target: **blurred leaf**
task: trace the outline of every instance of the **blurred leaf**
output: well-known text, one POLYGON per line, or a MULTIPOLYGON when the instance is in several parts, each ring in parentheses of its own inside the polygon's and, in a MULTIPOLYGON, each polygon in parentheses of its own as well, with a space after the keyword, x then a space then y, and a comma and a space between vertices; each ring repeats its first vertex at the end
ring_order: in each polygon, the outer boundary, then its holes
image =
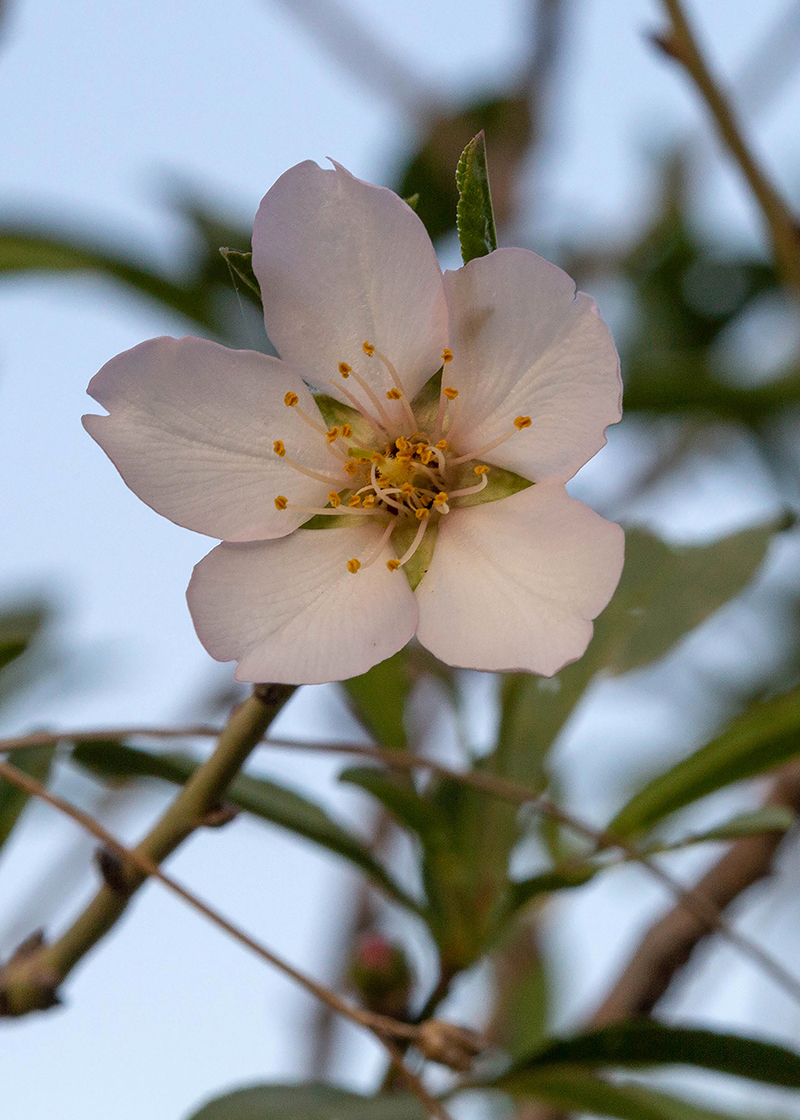
POLYGON ((399 823, 422 838, 430 837, 441 829, 436 813, 429 801, 417 794, 407 775, 380 769, 374 766, 355 766, 346 769, 339 776, 340 781, 358 786, 373 795, 399 823))
MULTIPOLYGON (((0 848, 9 836, 29 799, 29 795, 0 777, 0 848)), ((55 752, 55 748, 51 746, 20 749, 14 752, 13 761, 14 766, 43 784, 47 781, 55 752)))
POLYGON ((715 841, 724 841, 740 839, 772 832, 787 832, 797 823, 797 815, 785 806, 774 805, 738 815, 726 822, 707 831, 691 834, 678 841, 666 844, 647 845, 645 849, 648 854, 677 850, 694 844, 715 841))
POLYGON ((549 997, 547 977, 541 952, 531 954, 529 946, 530 931, 523 922, 525 929, 516 933, 523 938, 522 961, 516 963, 515 958, 520 952, 520 946, 512 943, 499 947, 499 959, 496 964, 497 988, 497 1001, 492 1022, 493 1032, 501 1049, 508 1053, 512 1060, 527 1054, 541 1045, 546 1035, 549 1016, 549 997))
POLYGON ((229 266, 233 273, 235 273, 257 298, 260 305, 261 301, 260 286, 253 270, 252 263, 252 252, 243 252, 227 247, 221 247, 219 251, 223 258, 229 266))
MULTIPOLYGON (((343 857, 360 868, 391 897, 409 909, 416 911, 420 908, 398 885, 373 856, 365 844, 338 824, 319 806, 298 793, 265 779, 240 774, 232 782, 225 794, 225 800, 254 815, 302 836, 343 857)), ((76 743, 72 756, 75 762, 103 778, 126 779, 137 777, 154 777, 176 784, 183 784, 194 774, 198 764, 188 756, 180 754, 159 755, 113 742, 103 743, 76 743)))
POLYGON ((457 210, 457 228, 464 265, 475 258, 488 254, 498 248, 487 164, 485 135, 482 129, 466 146, 460 158, 456 172, 456 183, 459 195, 457 210))
POLYGON ((569 869, 555 870, 541 874, 525 880, 512 883, 510 895, 510 906, 514 911, 525 905, 533 898, 546 893, 582 886, 589 881, 603 868, 601 866, 585 865, 569 869))
POLYGON ((511 1069, 492 1082, 493 1086, 517 1094, 529 1095, 530 1073, 556 1066, 634 1068, 644 1066, 689 1065, 735 1075, 766 1083, 800 1089, 800 1055, 778 1045, 737 1035, 719 1033, 704 1029, 670 1026, 649 1019, 633 1020, 570 1038, 553 1042, 514 1064, 511 1069))
POLYGON ((283 1085, 279 1084, 255 1086, 237 1091, 215 1099, 190 1116, 187 1120, 426 1120, 427 1111, 415 1098, 405 1094, 389 1094, 373 1098, 361 1096, 329 1085, 309 1083, 283 1085))
POLYGON ((665 816, 730 783, 762 773, 800 753, 800 684, 786 693, 751 705, 719 736, 665 773, 654 779, 627 803, 608 826, 609 833, 625 837, 650 828, 665 816))
MULTIPOLYGON (((561 1110, 615 1117, 625 1120, 737 1120, 737 1118, 703 1108, 644 1086, 629 1083, 612 1084, 579 1067, 562 1066, 531 1070, 525 1074, 525 1087, 518 1095, 535 1097, 561 1110)), ((505 1090, 515 1094, 515 1088, 505 1090)))
POLYGON ((46 608, 40 604, 34 604, 25 608, 0 613, 0 670, 23 653, 45 623, 47 616, 46 608))
POLYGON ((480 130, 485 131, 492 154, 492 174, 494 211, 501 228, 511 212, 511 188, 522 160, 526 154, 531 133, 529 94, 525 93, 481 99, 452 114, 433 119, 419 146, 399 175, 394 189, 403 198, 419 194, 417 212, 434 240, 455 229, 458 194, 454 177, 454 170, 465 147, 480 130))
POLYGON ((379 744, 390 749, 404 750, 408 746, 404 721, 405 705, 410 696, 413 684, 405 651, 400 652, 374 666, 363 675, 344 681, 343 685, 355 714, 379 744))

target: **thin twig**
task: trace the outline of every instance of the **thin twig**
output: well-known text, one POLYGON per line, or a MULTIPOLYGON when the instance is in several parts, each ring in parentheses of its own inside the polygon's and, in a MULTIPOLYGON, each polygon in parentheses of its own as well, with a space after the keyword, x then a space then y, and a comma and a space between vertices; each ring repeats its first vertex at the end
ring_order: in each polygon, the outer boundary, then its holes
POLYGON ((667 35, 657 36, 655 40, 667 54, 677 60, 688 73, 712 115, 720 135, 738 165, 759 205, 767 226, 777 267, 785 282, 800 293, 800 239, 796 221, 788 206, 755 157, 746 141, 732 107, 703 55, 680 0, 662 0, 672 25, 667 35))
POLYGON ((441 1103, 430 1095, 417 1077, 404 1066, 401 1054, 391 1039, 415 1040, 418 1030, 409 1024, 353 1006, 337 994, 284 960, 183 886, 141 851, 127 848, 91 816, 50 791, 39 782, 7 762, 0 762, 0 776, 30 795, 38 798, 73 820, 95 837, 125 865, 132 864, 146 877, 155 879, 179 897, 188 905, 266 962, 279 970, 334 1011, 375 1035, 386 1048, 393 1063, 409 1087, 433 1115, 443 1120, 450 1120, 441 1103))

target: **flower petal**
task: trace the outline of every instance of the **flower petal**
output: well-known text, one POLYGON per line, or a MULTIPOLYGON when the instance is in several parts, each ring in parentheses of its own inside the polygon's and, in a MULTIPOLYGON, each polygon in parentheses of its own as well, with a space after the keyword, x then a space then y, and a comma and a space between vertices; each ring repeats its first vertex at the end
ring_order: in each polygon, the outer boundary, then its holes
POLYGON ((376 548, 384 526, 382 518, 361 518, 356 526, 323 530, 301 530, 278 541, 220 545, 196 566, 186 596, 198 636, 212 657, 222 661, 237 659, 236 679, 254 682, 317 683, 357 676, 402 648, 414 634, 417 618, 416 599, 402 573, 387 571, 386 562, 393 554, 387 545, 376 563, 351 575, 345 564, 354 556, 364 561, 376 548))
MULTIPOLYGON (((358 180, 338 165, 329 171, 308 160, 286 171, 265 196, 255 219, 253 237, 253 266, 261 287, 267 332, 281 356, 327 393, 330 377, 342 385, 337 365, 343 361, 368 380, 386 408, 385 393, 393 383, 378 359, 366 357, 361 346, 367 339, 395 365, 407 394, 412 397, 441 365, 442 350, 448 345, 447 309, 441 272, 425 228, 413 211, 393 192, 358 180)), ((363 393, 351 378, 346 385, 364 402, 363 393)), ((399 404, 388 405, 392 418, 402 415, 399 404)))
POLYGON ((417 589, 420 617, 417 637, 437 658, 451 665, 494 671, 525 670, 549 676, 583 654, 592 634, 591 620, 607 605, 620 577, 625 539, 619 525, 606 521, 582 503, 569 497, 559 480, 548 480, 497 502, 454 511, 442 518, 431 566, 417 589))
POLYGON ((348 483, 340 464, 327 450, 324 435, 316 435, 283 400, 287 390, 297 394, 301 406, 322 425, 316 403, 299 376, 281 361, 250 351, 235 351, 203 339, 162 337, 145 342, 109 361, 92 380, 87 392, 109 412, 109 416, 84 415, 83 425, 114 462, 127 485, 153 509, 188 529, 229 540, 252 540, 284 536, 309 518, 309 513, 276 510, 273 499, 280 493, 297 505, 325 506, 330 488, 340 489, 348 483), (272 451, 275 439, 282 439, 289 455, 310 468, 340 480, 326 483, 300 474, 272 451))
POLYGON ((532 425, 482 457, 536 481, 554 476, 566 481, 605 444, 605 427, 621 418, 621 386, 618 357, 610 335, 591 298, 575 291, 574 282, 560 269, 527 249, 500 249, 444 276, 450 306, 453 359, 446 371, 447 382, 459 390, 457 421, 448 438, 461 454, 485 445, 511 429, 516 416, 531 416, 532 425))

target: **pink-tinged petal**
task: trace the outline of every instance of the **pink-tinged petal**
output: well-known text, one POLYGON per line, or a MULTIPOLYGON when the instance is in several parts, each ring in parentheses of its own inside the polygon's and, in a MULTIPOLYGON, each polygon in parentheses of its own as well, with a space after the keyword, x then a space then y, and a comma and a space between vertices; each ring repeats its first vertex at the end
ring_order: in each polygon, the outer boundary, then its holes
POLYGON ((606 521, 581 502, 571 498, 558 480, 547 480, 499 501, 453 511, 441 520, 431 566, 417 589, 420 616, 418 640, 442 661, 453 665, 491 671, 525 670, 549 676, 583 654, 593 633, 591 621, 610 601, 623 567, 624 537, 619 525, 606 521))
POLYGON ((528 250, 508 248, 496 251, 444 276, 451 315, 453 362, 445 368, 446 382, 459 390, 458 410, 450 442, 461 453, 480 448, 512 429, 516 416, 531 416, 531 425, 481 457, 536 481, 546 477, 567 480, 605 444, 605 427, 621 419, 621 389, 618 354, 593 300, 581 292, 576 295, 574 282, 561 269, 528 250))
POLYGON ((366 561, 378 545, 384 525, 382 518, 355 518, 356 526, 323 530, 303 530, 277 541, 220 545, 196 566, 186 596, 199 638, 212 657, 220 661, 237 660, 236 679, 254 682, 315 683, 345 679, 362 673, 402 648, 414 634, 417 618, 416 598, 402 572, 389 572, 385 562, 394 555, 386 545, 376 562, 354 574, 345 567, 351 557, 366 561))
MULTIPOLYGON (((343 385, 337 365, 344 361, 370 382, 392 417, 402 415, 398 404, 386 404, 385 393, 393 383, 377 357, 367 358, 361 347, 367 339, 394 364, 408 395, 412 397, 441 365, 442 350, 448 346, 447 308, 440 268, 425 228, 413 211, 394 192, 359 181, 338 165, 329 171, 308 160, 288 170, 265 195, 255 219, 253 237, 253 266, 261 287, 267 332, 281 355, 313 383, 330 393, 329 378, 343 385)), ((345 384, 363 401, 365 397, 352 377, 345 384)))
POLYGON ((309 518, 310 514, 276 509, 273 501, 279 493, 298 505, 325 506, 330 488, 341 489, 349 480, 328 450, 324 435, 314 433, 283 400, 288 390, 297 394, 301 406, 322 425, 318 407, 300 377, 281 361, 252 351, 235 351, 203 339, 162 337, 145 342, 109 361, 92 380, 87 392, 109 412, 109 416, 84 415, 83 425, 114 462, 127 485, 152 508, 185 528, 229 540, 255 540, 284 536, 309 518), (282 439, 288 455, 305 466, 335 478, 336 482, 322 482, 299 473, 273 452, 273 442, 282 439))

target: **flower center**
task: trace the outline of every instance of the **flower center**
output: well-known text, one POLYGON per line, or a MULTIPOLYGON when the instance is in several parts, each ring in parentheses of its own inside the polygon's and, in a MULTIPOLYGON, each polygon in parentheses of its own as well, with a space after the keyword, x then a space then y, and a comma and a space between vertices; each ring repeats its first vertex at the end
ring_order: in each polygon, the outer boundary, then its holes
MULTIPOLYGON (((450 513, 452 500, 480 492, 487 486, 490 467, 479 462, 474 466, 475 484, 455 484, 455 468, 493 449, 532 423, 529 416, 517 416, 511 428, 495 440, 460 455, 451 450, 446 435, 454 426, 458 410, 458 389, 448 385, 441 390, 437 413, 430 433, 421 429, 395 366, 367 340, 362 346, 366 356, 377 359, 387 370, 394 386, 384 394, 388 401, 401 403, 403 421, 394 421, 376 393, 348 363, 341 361, 338 367, 342 380, 353 379, 361 395, 337 383, 337 387, 369 426, 369 439, 358 439, 349 423, 327 429, 299 407, 297 394, 289 391, 283 400, 324 441, 328 451, 351 480, 349 487, 341 488, 341 474, 328 474, 308 468, 287 456, 283 440, 273 441, 273 452, 299 473, 335 485, 328 495, 328 506, 320 508, 292 504, 284 494, 273 499, 278 510, 292 509, 314 515, 379 517, 385 524, 382 535, 372 554, 362 561, 354 557, 347 562, 347 570, 353 574, 372 565, 381 555, 396 529, 417 525, 413 539, 401 556, 386 561, 390 572, 406 565, 419 549, 432 516, 441 517, 450 513)), ((443 370, 453 358, 452 351, 445 349, 442 355, 443 370)))

